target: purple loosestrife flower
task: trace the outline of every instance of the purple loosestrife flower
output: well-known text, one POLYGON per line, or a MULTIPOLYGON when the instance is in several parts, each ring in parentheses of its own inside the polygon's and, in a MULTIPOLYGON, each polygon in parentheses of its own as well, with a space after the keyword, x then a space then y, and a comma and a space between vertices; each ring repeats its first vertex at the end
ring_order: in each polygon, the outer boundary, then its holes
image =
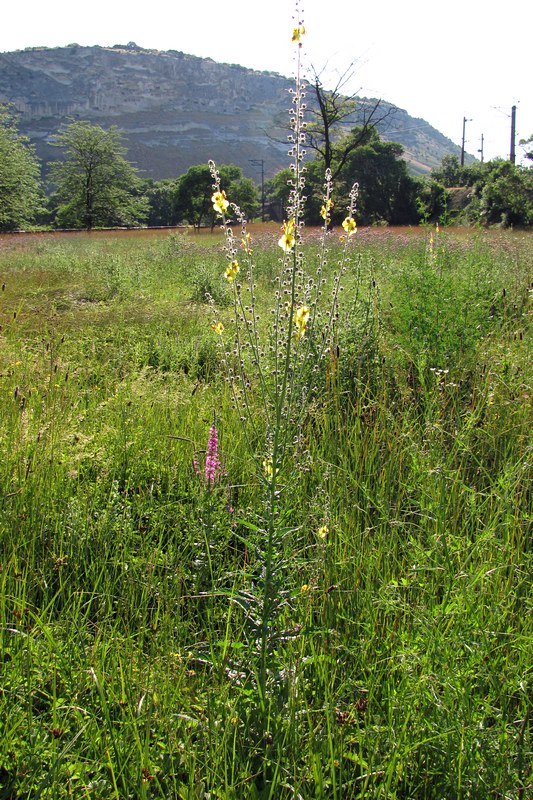
POLYGON ((221 472, 221 464, 219 456, 218 441, 218 434, 216 426, 214 424, 210 429, 205 462, 204 474, 205 482, 208 487, 213 486, 217 478, 221 472))

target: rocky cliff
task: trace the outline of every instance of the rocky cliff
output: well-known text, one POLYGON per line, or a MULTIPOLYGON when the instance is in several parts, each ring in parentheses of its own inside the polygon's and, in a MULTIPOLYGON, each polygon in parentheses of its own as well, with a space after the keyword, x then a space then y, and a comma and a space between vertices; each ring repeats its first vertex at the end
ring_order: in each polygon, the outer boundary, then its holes
MULTIPOLYGON (((174 51, 162 52, 145 50, 131 44, 111 48, 70 46, 62 48, 36 48, 10 53, 0 53, 0 103, 9 103, 20 115, 20 130, 34 143, 38 155, 44 163, 58 158, 58 151, 50 144, 59 127, 72 119, 84 119, 106 128, 114 124, 124 131, 129 160, 136 164, 142 176, 156 179, 179 176, 192 164, 205 163, 211 158, 220 163, 236 163, 257 180, 257 167, 250 164, 251 159, 263 159, 266 178, 287 165, 286 122, 292 82, 279 74, 252 71, 236 65, 223 64, 174 51)), ((402 143, 415 171, 422 172, 439 163, 443 155, 459 151, 456 146, 423 120, 415 120, 400 109, 385 121, 381 132, 383 136, 402 143)), ((361 109, 369 101, 361 99, 361 109)))

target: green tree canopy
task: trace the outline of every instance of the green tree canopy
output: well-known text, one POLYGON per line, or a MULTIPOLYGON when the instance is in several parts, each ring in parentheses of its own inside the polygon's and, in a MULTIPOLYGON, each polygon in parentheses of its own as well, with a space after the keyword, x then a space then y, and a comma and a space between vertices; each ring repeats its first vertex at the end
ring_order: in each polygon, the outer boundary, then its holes
POLYGON ((453 188, 469 186, 473 186, 479 178, 483 171, 483 166, 480 162, 475 162, 469 165, 461 166, 458 157, 454 154, 447 154, 442 158, 440 166, 435 168, 431 172, 431 178, 446 188, 453 188))
POLYGON ((289 203, 291 188, 290 180, 293 181, 293 172, 288 168, 284 168, 276 173, 271 179, 266 182, 265 191, 267 204, 270 217, 277 221, 281 221, 287 217, 287 208, 289 203))
POLYGON ((50 180, 57 188, 55 199, 57 224, 62 227, 83 227, 90 230, 94 227, 133 226, 144 223, 148 212, 148 201, 141 194, 141 184, 135 169, 125 158, 126 150, 122 143, 122 133, 114 126, 107 131, 86 121, 74 121, 58 134, 54 144, 64 150, 65 160, 51 163, 50 180))
POLYGON ((6 106, 0 105, 0 230, 6 231, 24 228, 33 222, 37 213, 42 210, 42 193, 40 185, 40 170, 38 161, 27 138, 19 134, 15 119, 6 106))
POLYGON ((459 159, 456 154, 447 154, 442 158, 440 166, 433 169, 431 173, 432 178, 446 188, 459 187, 465 185, 464 167, 461 166, 459 159))
POLYGON ((484 179, 476 188, 476 194, 479 198, 479 206, 480 220, 483 224, 490 225, 498 224, 504 227, 511 226, 527 226, 533 224, 533 172, 529 169, 515 165, 508 161, 497 159, 486 164, 484 179))
POLYGON ((143 182, 143 190, 149 205, 149 210, 147 223, 150 227, 161 226, 174 226, 178 224, 177 212, 175 202, 178 179, 163 179, 159 181, 155 181, 152 179, 145 179, 143 182))
MULTIPOLYGON (((176 194, 176 211, 178 219, 186 220, 191 224, 196 227, 206 224, 212 227, 216 222, 216 215, 213 210, 211 199, 213 192, 213 180, 208 165, 194 165, 179 179, 176 194)), ((245 177, 241 168, 234 165, 220 165, 218 169, 221 180, 221 188, 225 191, 229 202, 237 204, 248 220, 253 219, 259 212, 258 190, 254 182, 250 179, 245 177)), ((231 206, 227 212, 231 216, 231 206)))
MULTIPOLYGON (((406 161, 402 158, 403 148, 399 143, 382 141, 375 127, 363 131, 357 126, 346 137, 359 143, 352 149, 349 142, 340 143, 345 158, 334 185, 334 207, 332 213, 332 222, 337 225, 346 214, 350 189, 356 181, 359 185, 359 194, 357 218, 363 225, 384 221, 393 224, 417 224, 419 216, 416 204, 417 181, 409 175, 406 161)), ((308 211, 308 221, 314 224, 321 224, 320 211, 322 203, 325 166, 321 159, 317 159, 309 164, 307 177, 308 211)))

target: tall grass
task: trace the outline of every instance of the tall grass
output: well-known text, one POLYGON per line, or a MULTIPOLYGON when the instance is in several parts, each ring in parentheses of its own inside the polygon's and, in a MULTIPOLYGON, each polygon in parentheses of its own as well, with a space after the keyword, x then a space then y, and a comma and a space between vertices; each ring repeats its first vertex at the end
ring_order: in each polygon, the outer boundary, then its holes
MULTIPOLYGON (((517 798, 531 795, 531 371, 529 333, 531 290, 530 238, 521 234, 355 232, 355 187, 341 236, 328 230, 332 188, 326 176, 322 231, 305 231, 300 223, 305 190, 302 87, 297 77, 292 114, 292 194, 282 235, 255 234, 225 196, 213 164, 214 204, 220 213, 223 237, 91 235, 0 239, 0 406, 2 418, 0 437, 0 799, 23 798, 415 798, 517 798)), ((297 49, 303 29, 299 20, 294 36, 297 49)))
MULTIPOLYGON (((282 541, 284 609, 279 624, 279 684, 283 691, 265 717, 274 723, 258 740, 258 697, 248 675, 254 656, 247 596, 257 594, 252 518, 262 518, 265 489, 242 433, 211 324, 212 309, 195 295, 195 276, 205 268, 206 242, 175 245, 168 237, 116 245, 113 238, 73 243, 61 237, 12 250, 9 237, 2 240, 1 351, 1 590, 0 797, 110 797, 525 798, 530 794, 531 584, 529 238, 516 235, 439 236, 436 262, 425 241, 363 232, 347 274, 337 343, 324 360, 300 424, 300 454, 280 523, 290 532, 282 541), (215 409, 224 474, 209 494, 193 468, 193 457, 202 459, 215 409), (109 292, 108 254, 114 251, 114 292, 109 292)), ((256 260, 257 297, 264 316, 275 281, 276 249, 265 249, 256 260)), ((333 265, 342 246, 333 234, 329 246, 333 265)))

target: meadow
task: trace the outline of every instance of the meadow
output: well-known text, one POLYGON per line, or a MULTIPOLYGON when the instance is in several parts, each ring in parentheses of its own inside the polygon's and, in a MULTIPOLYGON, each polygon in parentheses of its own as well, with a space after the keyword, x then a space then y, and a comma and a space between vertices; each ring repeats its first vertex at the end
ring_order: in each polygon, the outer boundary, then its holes
MULTIPOLYGON (((228 359, 238 356, 211 327, 220 318, 230 334, 234 315, 220 233, 159 232, 0 235, 0 800, 30 798, 231 800, 235 798, 381 800, 525 800, 533 796, 532 752, 531 357, 532 237, 519 231, 360 230, 345 246, 337 231, 327 235, 328 262, 322 259, 320 233, 304 232, 301 247, 309 269, 322 268, 326 304, 336 264, 345 259, 332 342, 309 376, 311 388, 298 410, 297 439, 280 479, 282 496, 276 509, 274 596, 268 601, 277 626, 262 655, 256 615, 263 578, 263 511, 272 476, 263 460, 264 413, 254 378, 243 383, 249 428, 228 379, 228 359), (206 478, 206 449, 214 427, 218 440, 216 477, 206 478)), ((252 226, 257 336, 267 339, 280 262, 276 225, 252 226)))

